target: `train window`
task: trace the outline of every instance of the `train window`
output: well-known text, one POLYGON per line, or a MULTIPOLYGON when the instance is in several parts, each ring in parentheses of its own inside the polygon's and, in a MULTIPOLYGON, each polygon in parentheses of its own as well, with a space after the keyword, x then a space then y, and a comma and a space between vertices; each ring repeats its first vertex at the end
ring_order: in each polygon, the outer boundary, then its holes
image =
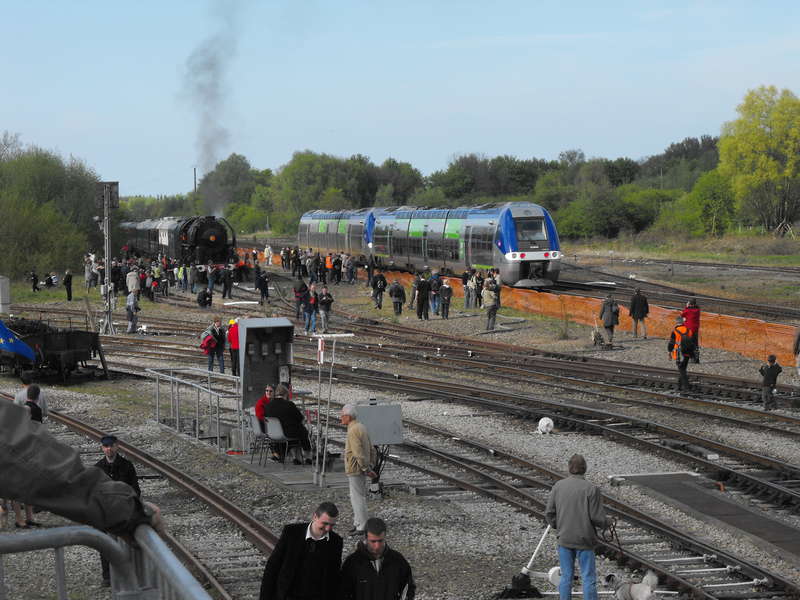
POLYGON ((516 228, 518 241, 543 241, 547 239, 546 233, 544 227, 544 222, 543 218, 528 218, 524 219, 516 219, 516 228))

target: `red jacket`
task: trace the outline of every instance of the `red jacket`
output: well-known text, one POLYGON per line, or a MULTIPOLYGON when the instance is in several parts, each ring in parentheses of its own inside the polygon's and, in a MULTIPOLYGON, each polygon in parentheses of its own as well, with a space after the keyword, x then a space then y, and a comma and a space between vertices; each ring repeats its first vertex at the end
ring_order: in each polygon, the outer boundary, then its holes
POLYGON ((231 349, 239 350, 238 323, 234 323, 234 324, 230 326, 227 333, 227 336, 231 349))
POLYGON ((700 318, 700 309, 687 307, 682 310, 681 315, 685 319, 685 324, 692 333, 694 335, 699 334, 700 318))
POLYGON ((259 420, 263 422, 265 417, 265 410, 270 401, 270 397, 264 394, 257 400, 255 407, 255 412, 256 416, 259 420))

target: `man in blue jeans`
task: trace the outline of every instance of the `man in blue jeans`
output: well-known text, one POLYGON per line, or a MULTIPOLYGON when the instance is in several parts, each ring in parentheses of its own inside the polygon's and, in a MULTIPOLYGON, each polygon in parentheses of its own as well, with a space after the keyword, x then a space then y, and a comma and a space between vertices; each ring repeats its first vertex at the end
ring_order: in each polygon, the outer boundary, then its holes
POLYGON ((553 487, 549 496, 545 515, 548 523, 558 532, 558 548, 561 573, 559 588, 559 599, 570 600, 574 568, 574 562, 577 557, 581 574, 584 600, 598 600, 594 549, 597 541, 596 528, 605 529, 610 525, 602 503, 602 494, 596 486, 585 480, 587 465, 583 456, 576 454, 570 458, 568 465, 570 476, 556 483, 553 487))

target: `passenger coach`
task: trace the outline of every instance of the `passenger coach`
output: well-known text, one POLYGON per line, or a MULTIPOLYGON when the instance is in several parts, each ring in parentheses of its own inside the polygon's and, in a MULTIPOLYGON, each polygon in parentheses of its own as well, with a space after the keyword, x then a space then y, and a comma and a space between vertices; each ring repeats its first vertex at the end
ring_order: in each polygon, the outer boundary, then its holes
POLYGON ((558 236, 554 222, 546 209, 533 203, 513 202, 451 209, 429 209, 409 207, 376 208, 337 212, 311 211, 301 217, 298 234, 298 246, 324 252, 348 252, 364 263, 372 258, 376 264, 412 271, 436 269, 446 273, 457 273, 467 268, 485 269, 498 268, 504 283, 524 287, 534 287, 552 284, 558 279, 561 254, 558 236))

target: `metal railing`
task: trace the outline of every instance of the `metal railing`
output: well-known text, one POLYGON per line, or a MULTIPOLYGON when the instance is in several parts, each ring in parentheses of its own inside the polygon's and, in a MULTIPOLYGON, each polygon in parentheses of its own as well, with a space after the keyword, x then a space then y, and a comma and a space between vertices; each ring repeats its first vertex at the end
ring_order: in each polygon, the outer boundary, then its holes
POLYGON ((52 548, 55 554, 55 580, 57 600, 67 600, 67 577, 65 565, 64 548, 70 546, 87 546, 95 549, 110 563, 112 599, 117 600, 211 600, 211 597, 171 551, 154 530, 149 525, 140 525, 133 534, 138 545, 133 546, 91 527, 85 526, 68 526, 33 532, 0 535, 0 600, 9 600, 5 581, 4 558, 6 554, 14 554, 52 548))
POLYGON ((218 451, 222 451, 222 432, 221 407, 235 411, 237 420, 236 427, 239 431, 242 445, 245 445, 245 428, 240 399, 241 394, 240 389, 241 379, 237 376, 224 374, 193 367, 178 367, 163 369, 147 368, 146 372, 155 378, 155 418, 158 423, 162 422, 162 404, 169 404, 169 419, 176 431, 182 432, 182 413, 188 416, 185 405, 194 401, 192 433, 196 439, 200 439, 201 423, 205 419, 207 433, 214 432, 209 438, 216 437, 216 446, 218 451), (233 385, 233 390, 229 393, 211 388, 214 380, 222 380, 233 385), (169 385, 169 394, 166 402, 162 402, 161 393, 162 382, 169 385), (207 380, 203 383, 197 381, 199 375, 207 380), (194 398, 189 397, 194 391, 194 398))

